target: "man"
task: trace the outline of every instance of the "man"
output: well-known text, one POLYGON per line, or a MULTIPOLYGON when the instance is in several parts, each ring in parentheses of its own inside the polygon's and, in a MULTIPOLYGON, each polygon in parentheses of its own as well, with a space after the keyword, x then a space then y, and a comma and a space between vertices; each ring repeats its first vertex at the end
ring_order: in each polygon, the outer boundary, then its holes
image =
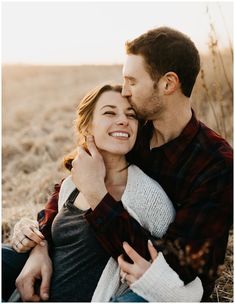
MULTIPOLYGON (((166 27, 162 27, 150 31, 126 44, 127 56, 123 71, 123 95, 127 97, 140 117, 148 121, 142 129, 140 135, 141 141, 137 150, 134 154, 136 164, 150 176, 158 181, 171 199, 176 210, 176 217, 161 240, 156 240, 151 255, 154 259, 153 263, 148 262, 149 254, 146 250, 148 235, 129 215, 120 202, 116 202, 110 195, 105 187, 103 175, 99 177, 98 172, 102 172, 103 162, 92 140, 89 144, 92 156, 84 150, 73 163, 74 168, 72 173, 80 189, 90 204, 93 211, 88 212, 86 216, 102 246, 116 259, 123 251, 123 248, 133 261, 133 264, 126 262, 122 256, 118 258, 122 271, 123 278, 127 280, 133 291, 138 290, 138 294, 133 297, 121 298, 122 301, 138 301, 138 295, 149 301, 148 295, 154 290, 153 298, 158 300, 158 290, 163 288, 167 282, 164 271, 159 265, 159 252, 169 266, 174 269, 185 284, 199 277, 203 285, 204 292, 202 300, 207 301, 213 289, 215 280, 217 278, 219 265, 223 264, 226 249, 229 230, 232 222, 232 181, 233 177, 232 160, 232 150, 228 143, 198 120, 191 108, 190 96, 200 68, 200 63, 198 51, 192 41, 182 33, 166 27)), ((47 220, 49 214, 46 210, 40 214, 39 222, 44 233, 48 230, 47 220)), ((55 205, 51 201, 48 209, 56 210, 55 205)), ((19 288, 24 289, 21 278, 19 288)))

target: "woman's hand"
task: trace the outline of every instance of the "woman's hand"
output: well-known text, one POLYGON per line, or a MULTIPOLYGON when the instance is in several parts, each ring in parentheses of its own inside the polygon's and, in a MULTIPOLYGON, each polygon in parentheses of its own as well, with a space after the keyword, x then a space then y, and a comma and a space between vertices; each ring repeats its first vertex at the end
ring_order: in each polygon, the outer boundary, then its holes
MULTIPOLYGON (((126 281, 129 286, 140 278, 146 271, 151 265, 151 262, 146 260, 137 253, 128 243, 124 242, 123 247, 126 253, 130 258, 133 262, 133 264, 129 263, 124 260, 123 255, 119 256, 118 258, 118 262, 121 269, 121 274, 120 272, 122 282, 126 281)), ((153 246, 151 241, 149 239, 148 243, 148 247, 149 251, 152 261, 156 259, 157 257, 157 252, 155 248, 153 246)))
POLYGON ((13 234, 12 241, 11 241, 13 249, 19 253, 27 252, 38 244, 42 245, 40 246, 45 246, 45 243, 43 234, 39 231, 39 227, 38 222, 30 219, 24 218, 15 224, 13 234))

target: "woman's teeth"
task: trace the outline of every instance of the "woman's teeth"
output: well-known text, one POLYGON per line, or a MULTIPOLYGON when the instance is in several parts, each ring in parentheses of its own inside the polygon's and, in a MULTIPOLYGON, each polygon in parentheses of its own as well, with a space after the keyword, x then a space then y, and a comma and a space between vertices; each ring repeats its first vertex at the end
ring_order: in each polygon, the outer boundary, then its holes
POLYGON ((118 132, 113 132, 109 134, 114 137, 123 137, 128 138, 129 136, 129 134, 128 133, 118 132))

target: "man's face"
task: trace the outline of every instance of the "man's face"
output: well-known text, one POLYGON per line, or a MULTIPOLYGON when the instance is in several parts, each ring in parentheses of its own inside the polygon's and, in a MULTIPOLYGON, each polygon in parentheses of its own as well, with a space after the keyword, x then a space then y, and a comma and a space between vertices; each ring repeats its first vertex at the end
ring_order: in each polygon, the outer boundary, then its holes
POLYGON ((124 78, 123 86, 122 95, 128 98, 129 101, 136 111, 140 117, 149 120, 153 120, 157 118, 157 115, 162 109, 163 104, 159 87, 159 82, 156 84, 152 79, 146 69, 144 59, 141 55, 133 55, 131 54, 126 56, 126 60, 123 67, 123 80, 124 78))

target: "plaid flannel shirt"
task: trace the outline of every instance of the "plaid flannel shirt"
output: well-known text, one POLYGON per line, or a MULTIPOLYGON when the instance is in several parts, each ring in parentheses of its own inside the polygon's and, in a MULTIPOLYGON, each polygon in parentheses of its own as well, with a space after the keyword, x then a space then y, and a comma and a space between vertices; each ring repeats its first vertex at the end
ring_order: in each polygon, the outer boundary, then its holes
MULTIPOLYGON (((167 262, 179 275, 182 280, 186 283, 190 282, 198 275, 202 281, 204 290, 203 301, 207 300, 213 290, 215 280, 218 275, 219 265, 223 264, 226 251, 229 230, 233 221, 233 154, 232 149, 227 142, 197 119, 193 113, 191 120, 177 138, 160 147, 149 149, 149 143, 153 130, 151 122, 147 123, 142 129, 140 135, 143 140, 140 146, 134 151, 132 156, 135 160, 135 164, 161 185, 172 201, 176 210, 176 217, 161 240, 154 240, 154 244, 158 251, 162 251, 167 262)), ((123 207, 122 203, 117 201, 108 193, 94 210, 87 212, 86 217, 101 244, 110 255, 116 258, 123 253, 122 242, 127 241, 142 256, 146 259, 150 258, 147 247, 147 240, 152 237, 128 213, 123 207)), ((51 217, 57 212, 56 191, 39 218, 40 226, 48 233, 51 220, 47 223, 51 210, 55 210, 51 217)))

